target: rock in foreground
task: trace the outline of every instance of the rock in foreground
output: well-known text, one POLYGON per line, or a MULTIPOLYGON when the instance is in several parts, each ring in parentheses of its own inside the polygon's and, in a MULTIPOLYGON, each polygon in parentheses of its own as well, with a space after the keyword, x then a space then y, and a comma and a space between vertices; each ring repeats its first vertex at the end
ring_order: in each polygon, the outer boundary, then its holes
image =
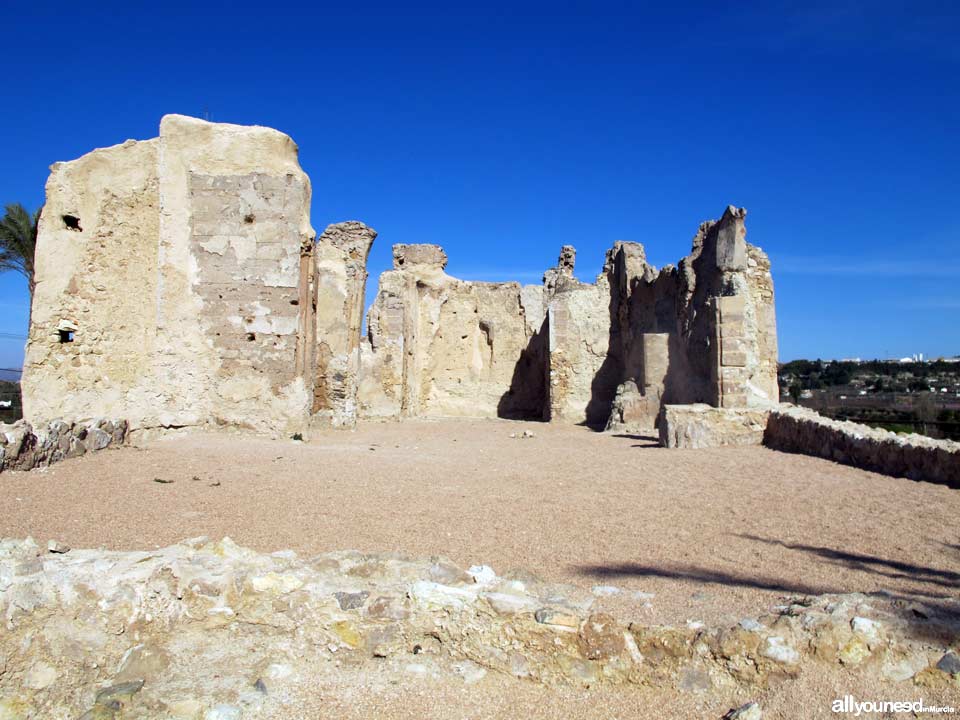
POLYGON ((290 551, 262 554, 239 547, 227 538, 214 544, 202 538, 155 551, 123 552, 80 550, 52 554, 31 541, 0 541, 0 607, 5 627, 0 639, 0 717, 4 720, 57 717, 95 719, 288 717, 316 678, 360 672, 379 677, 450 677, 468 684, 483 684, 493 673, 543 684, 577 687, 635 684, 699 692, 754 687, 795 677, 807 664, 843 665, 876 675, 880 681, 921 683, 931 697, 956 691, 958 681, 944 657, 958 632, 956 609, 924 610, 924 634, 915 633, 908 617, 860 595, 797 598, 754 620, 723 628, 644 626, 596 611, 593 595, 579 588, 501 578, 485 565, 462 569, 444 559, 413 560, 395 555, 366 555, 346 550, 303 560, 290 551))

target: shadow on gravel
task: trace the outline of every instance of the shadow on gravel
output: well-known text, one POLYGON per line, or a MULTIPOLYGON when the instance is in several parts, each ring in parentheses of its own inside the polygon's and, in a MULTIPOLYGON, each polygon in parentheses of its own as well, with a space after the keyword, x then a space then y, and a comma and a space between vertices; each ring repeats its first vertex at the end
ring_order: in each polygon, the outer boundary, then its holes
POLYGON ((641 448, 658 448, 662 447, 657 436, 651 435, 632 434, 623 433, 619 434, 613 434, 612 437, 626 439, 641 441, 644 443, 632 445, 632 447, 641 448))
POLYGON ((689 581, 695 583, 741 587, 746 587, 788 594, 803 594, 816 595, 843 592, 839 590, 800 583, 790 583, 777 579, 765 578, 754 575, 745 575, 715 571, 691 566, 682 567, 674 566, 666 566, 660 567, 635 563, 621 563, 617 564, 574 566, 573 570, 579 574, 596 578, 612 579, 619 577, 631 577, 635 578, 654 577, 689 581))
POLYGON ((874 574, 893 579, 907 580, 931 584, 949 589, 960 588, 960 572, 903 562, 860 553, 855 553, 826 547, 788 543, 782 541, 746 534, 738 534, 737 537, 804 553, 820 557, 853 570, 874 574))
MULTIPOLYGON (((960 603, 955 592, 960 586, 960 573, 939 568, 929 567, 824 547, 788 543, 750 535, 736 535, 742 538, 818 556, 851 569, 890 578, 926 583, 954 591, 946 594, 934 594, 921 591, 896 593, 887 591, 862 592, 903 620, 906 634, 916 640, 939 643, 947 647, 960 640, 960 603)), ((617 563, 572 566, 576 574, 599 579, 614 580, 618 578, 663 578, 703 584, 750 588, 790 595, 816 595, 861 592, 855 589, 820 586, 749 574, 722 572, 694 566, 656 566, 637 563, 617 563)))

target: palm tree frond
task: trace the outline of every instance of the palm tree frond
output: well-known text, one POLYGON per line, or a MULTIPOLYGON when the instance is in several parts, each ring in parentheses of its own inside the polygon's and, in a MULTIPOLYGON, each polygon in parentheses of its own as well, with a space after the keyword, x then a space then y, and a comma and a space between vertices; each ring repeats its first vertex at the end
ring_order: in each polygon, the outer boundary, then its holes
POLYGON ((5 206, 5 215, 0 221, 0 272, 11 270, 25 275, 32 295, 33 287, 34 261, 36 246, 38 222, 42 208, 31 215, 19 202, 5 206))

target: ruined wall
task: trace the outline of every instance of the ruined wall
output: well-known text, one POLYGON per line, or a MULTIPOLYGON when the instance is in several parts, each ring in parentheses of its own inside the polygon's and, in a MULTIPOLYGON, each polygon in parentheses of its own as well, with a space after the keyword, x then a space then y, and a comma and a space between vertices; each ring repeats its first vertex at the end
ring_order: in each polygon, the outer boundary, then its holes
POLYGON ((623 359, 623 383, 618 390, 611 426, 651 429, 663 405, 702 403, 717 407, 767 407, 778 402, 776 324, 769 261, 763 251, 746 243, 745 210, 730 206, 720 220, 702 223, 693 239, 691 252, 675 267, 667 265, 658 272, 644 260, 642 248, 615 248, 608 257, 621 298, 616 320, 620 326, 620 352, 623 359))
POLYGON ((46 201, 39 225, 31 325, 22 380, 24 418, 39 426, 57 418, 88 419, 98 416, 127 418, 136 424, 149 415, 159 399, 150 381, 157 341, 157 318, 159 198, 158 158, 160 141, 156 139, 144 142, 129 142, 90 153, 72 162, 53 164, 46 188, 46 201))
POLYGON ((721 407, 765 407, 776 401, 776 330, 769 262, 760 249, 746 244, 745 210, 729 207, 720 220, 703 223, 694 238, 691 253, 674 266, 657 271, 647 260, 641 244, 617 241, 608 253, 602 271, 593 284, 574 278, 576 250, 564 245, 556 266, 545 271, 543 287, 501 283, 465 283, 445 274, 446 256, 441 247, 429 245, 394 246, 394 270, 384 273, 368 320, 369 336, 361 350, 360 414, 378 417, 466 415, 536 418, 614 428, 653 429, 664 404, 704 403, 721 407))
POLYGON ((608 272, 601 273, 594 284, 583 283, 574 278, 575 249, 566 245, 561 251, 557 267, 547 271, 544 278, 547 309, 549 395, 545 420, 604 425, 607 421, 621 374, 620 364, 616 352, 617 342, 611 340, 618 327, 616 321, 616 290, 612 292, 608 272))
POLYGON ((310 184, 297 162, 297 148, 288 136, 267 128, 215 124, 179 116, 165 116, 158 139, 97 150, 73 162, 54 165, 48 187, 48 199, 38 238, 37 294, 24 371, 24 416, 36 424, 57 417, 80 419, 98 416, 125 417, 134 429, 215 423, 279 431, 304 424, 309 401, 295 361, 301 333, 298 305, 300 243, 314 236, 309 224, 310 184), (73 328, 73 342, 61 342, 61 328, 73 328))
POLYGON ((361 378, 358 401, 361 415, 369 417, 468 416, 541 417, 544 397, 541 340, 543 314, 541 289, 512 283, 478 283, 462 281, 445 274, 446 254, 436 245, 395 245, 394 250, 394 269, 381 275, 377 296, 368 316, 368 336, 361 347, 361 378))
POLYGON ((40 424, 58 417, 80 420, 103 416, 127 418, 133 430, 215 424, 291 433, 315 424, 350 425, 359 417, 498 416, 650 429, 665 404, 705 403, 720 407, 763 407, 777 401, 776 335, 772 280, 766 255, 746 243, 745 210, 729 207, 720 220, 701 224, 689 255, 675 267, 653 268, 639 243, 615 242, 595 283, 574 278, 576 251, 566 245, 541 286, 463 281, 445 274, 446 254, 436 245, 394 245, 394 268, 381 276, 365 339, 360 340, 367 261, 376 232, 356 221, 331 225, 315 242, 309 219, 311 189, 291 138, 272 129, 209 123, 176 115, 162 119, 159 138, 102 149, 52 168, 38 242, 35 304, 23 379, 25 418, 40 424))
POLYGON ((760 248, 748 244, 746 278, 749 291, 747 295, 750 311, 747 316, 749 332, 754 335, 756 346, 756 362, 749 364, 748 385, 749 391, 748 404, 761 405, 769 402, 775 404, 779 402, 779 384, 777 376, 778 362, 778 344, 774 292, 770 259, 760 248))
POLYGON ((315 274, 313 279, 312 310, 315 322, 312 335, 316 340, 315 353, 307 362, 308 367, 314 368, 312 387, 313 398, 311 412, 320 419, 337 426, 350 425, 356 422, 360 359, 360 344, 367 275, 366 263, 369 252, 377 233, 362 223, 353 221, 328 226, 317 240, 315 251, 315 274))
POLYGON ((300 245, 315 236, 309 222, 310 183, 297 162, 297 147, 288 136, 268 128, 215 124, 178 116, 166 116, 161 123, 161 256, 160 329, 166 341, 158 363, 160 385, 172 388, 184 387, 184 371, 190 376, 185 389, 198 395, 167 403, 173 423, 212 422, 264 429, 285 429, 301 426, 309 403, 302 378, 294 377, 298 328, 298 290, 300 245))

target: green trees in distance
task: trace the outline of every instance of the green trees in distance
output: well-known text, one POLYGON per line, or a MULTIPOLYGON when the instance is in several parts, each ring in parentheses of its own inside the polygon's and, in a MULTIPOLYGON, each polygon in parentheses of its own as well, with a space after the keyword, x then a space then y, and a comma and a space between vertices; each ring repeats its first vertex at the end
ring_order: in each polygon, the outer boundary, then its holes
POLYGON ((849 385, 856 378, 865 380, 874 392, 906 391, 923 391, 938 379, 960 376, 960 363, 951 363, 939 361, 899 363, 876 360, 859 362, 808 360, 796 360, 781 365, 779 369, 781 384, 788 386, 793 383, 799 383, 801 389, 818 390, 849 385))

